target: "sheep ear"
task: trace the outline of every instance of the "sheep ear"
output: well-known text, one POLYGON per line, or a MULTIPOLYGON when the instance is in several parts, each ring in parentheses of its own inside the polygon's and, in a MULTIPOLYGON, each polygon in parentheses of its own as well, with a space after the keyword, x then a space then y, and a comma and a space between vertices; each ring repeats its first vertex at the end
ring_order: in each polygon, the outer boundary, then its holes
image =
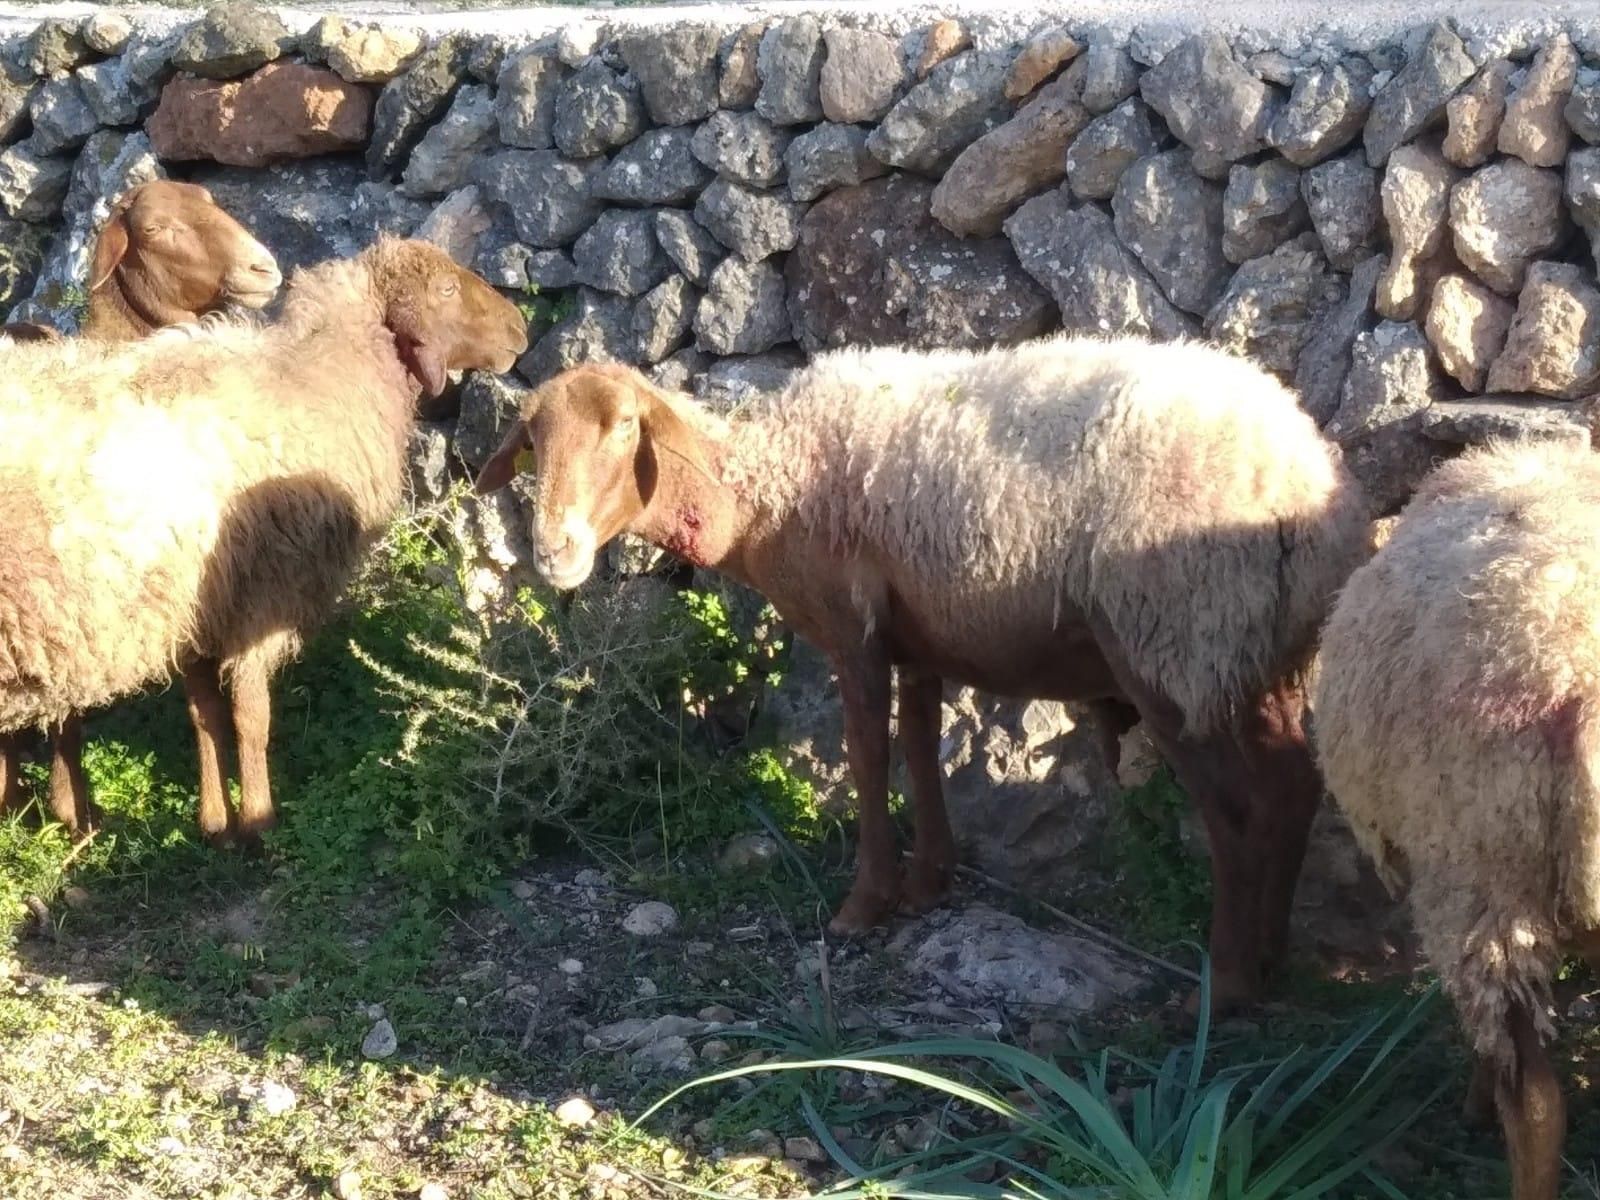
POLYGON ((641 428, 657 451, 664 451, 683 461, 713 484, 720 485, 721 481, 705 459, 701 437, 676 413, 663 395, 647 384, 635 384, 644 400, 640 416, 641 428))
POLYGON ((447 370, 443 356, 421 327, 422 323, 409 305, 391 304, 384 321, 395 338, 398 355, 408 371, 422 386, 426 397, 433 398, 442 394, 448 382, 447 370))
POLYGON ((96 243, 90 275, 89 292, 96 291, 107 282, 128 251, 130 236, 125 208, 119 206, 113 209, 110 219, 101 231, 96 243))
POLYGON ((518 472, 528 466, 524 457, 531 449, 531 436, 529 422, 519 418, 502 442, 500 446, 482 467, 474 483, 475 495, 483 496, 506 486, 518 472))

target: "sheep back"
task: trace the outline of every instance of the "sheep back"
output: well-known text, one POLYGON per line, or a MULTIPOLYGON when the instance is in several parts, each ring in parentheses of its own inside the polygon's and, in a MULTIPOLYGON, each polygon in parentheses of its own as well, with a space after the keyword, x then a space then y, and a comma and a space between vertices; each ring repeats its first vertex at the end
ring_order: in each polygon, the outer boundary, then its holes
POLYGON ((1044 633, 1092 612, 1107 621, 1135 672, 1178 704, 1190 732, 1203 733, 1225 718, 1231 706, 1302 663, 1336 589, 1366 554, 1368 506, 1332 448, 1282 385, 1242 359, 1200 345, 1058 337, 985 352, 854 350, 819 356, 755 422, 736 424, 730 478, 760 501, 789 511, 841 548, 883 559, 901 592, 915 596, 919 621, 947 646, 983 645, 1000 629, 1044 633))
POLYGON ((1329 787, 1391 889, 1407 887, 1423 947, 1457 1004, 1479 1052, 1503 1063, 1511 1059, 1502 1019, 1515 1001, 1544 1023, 1548 984, 1567 931, 1600 928, 1600 721, 1600 461, 1586 448, 1503 446, 1467 454, 1437 469, 1411 501, 1386 545, 1349 580, 1327 624, 1313 696, 1319 753, 1329 787))

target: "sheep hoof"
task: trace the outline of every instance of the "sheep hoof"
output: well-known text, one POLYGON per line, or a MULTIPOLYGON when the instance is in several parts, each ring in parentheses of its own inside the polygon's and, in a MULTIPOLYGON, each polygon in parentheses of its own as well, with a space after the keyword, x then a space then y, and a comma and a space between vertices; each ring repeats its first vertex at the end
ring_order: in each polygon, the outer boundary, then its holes
POLYGON ((240 816, 238 823, 238 831, 241 837, 258 840, 266 832, 276 826, 277 822, 275 814, 270 812, 262 816, 254 817, 240 816))
POLYGON ((828 932, 837 937, 847 938, 865 935, 875 928, 886 925, 897 908, 898 896, 868 895, 852 892, 828 925, 828 932))
POLYGON ((920 915, 941 907, 949 897, 951 872, 948 867, 936 865, 925 865, 914 858, 906 869, 902 878, 899 912, 908 915, 920 915))
POLYGON ((265 855, 265 847, 260 831, 248 831, 241 828, 235 836, 235 847, 241 855, 250 858, 258 858, 265 855))
MULTIPOLYGON (((1211 989, 1211 1018, 1215 1020, 1234 1015, 1249 1007, 1258 999, 1259 989, 1248 985, 1244 981, 1214 970, 1211 989)), ((1197 987, 1186 998, 1183 1007, 1184 1013, 1191 1019, 1198 1017, 1200 1005, 1200 992, 1197 987)))

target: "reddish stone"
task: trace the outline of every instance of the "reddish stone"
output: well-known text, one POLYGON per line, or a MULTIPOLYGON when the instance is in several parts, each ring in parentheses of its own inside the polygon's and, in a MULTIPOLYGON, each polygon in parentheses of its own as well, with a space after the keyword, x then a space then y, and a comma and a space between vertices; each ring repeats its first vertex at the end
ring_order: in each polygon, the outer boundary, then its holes
POLYGON ((156 154, 164 160, 210 160, 229 165, 255 167, 278 161, 360 148, 367 140, 373 106, 372 93, 328 70, 296 64, 272 63, 241 80, 215 81, 179 74, 164 87, 159 106, 146 127, 156 154))

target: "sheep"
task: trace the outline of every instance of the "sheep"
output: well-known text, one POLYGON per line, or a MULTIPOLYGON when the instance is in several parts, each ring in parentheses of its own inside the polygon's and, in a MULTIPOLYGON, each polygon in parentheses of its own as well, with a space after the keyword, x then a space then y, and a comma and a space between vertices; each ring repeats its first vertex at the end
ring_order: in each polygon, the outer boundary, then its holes
POLYGON ((1334 591, 1363 556, 1368 504, 1332 449, 1285 388, 1245 361, 1199 345, 1056 337, 980 353, 879 348, 821 355, 760 412, 731 424, 617 366, 578 366, 524 397, 524 413, 476 479, 480 495, 505 485, 521 466, 532 469, 535 567, 558 590, 582 584, 600 546, 625 530, 753 587, 831 661, 843 700, 847 753, 860 803, 860 845, 854 885, 830 926, 839 935, 862 933, 900 908, 921 912, 945 898, 956 859, 936 759, 944 679, 1008 696, 1098 701, 1116 714, 1137 710, 1203 814, 1210 837, 1215 892, 1210 943, 1218 1009, 1257 996, 1264 968, 1285 952, 1291 898, 1320 786, 1302 731, 1298 675, 1334 591), (899 732, 915 809, 915 845, 902 883, 897 877, 887 802, 891 671, 898 667, 899 732))
MULTIPOLYGON (((113 205, 98 236, 89 269, 87 310, 80 332, 87 337, 107 341, 129 341, 165 327, 193 321, 228 304, 259 310, 272 301, 283 279, 273 255, 219 205, 203 186, 160 178, 128 189, 113 205)), ((32 322, 11 322, 2 331, 12 339, 50 339, 59 335, 48 326, 32 322)))
POLYGON ((365 551, 404 498, 407 444, 419 395, 441 392, 451 370, 507 370, 527 345, 526 325, 515 306, 428 243, 383 238, 355 258, 300 271, 290 280, 280 320, 267 326, 215 318, 115 348, 80 340, 14 346, 0 387, 0 524, 12 539, 0 568, 0 731, 51 723, 182 673, 200 749, 200 821, 207 837, 253 840, 274 823, 266 758, 271 675, 330 608, 365 551), (230 693, 241 788, 239 812, 229 813, 220 740, 230 716, 222 684, 230 693))
MULTIPOLYGON (((97 238, 89 275, 89 298, 82 336, 108 342, 130 341, 167 326, 193 321, 230 303, 251 309, 263 308, 275 296, 282 280, 275 258, 201 186, 161 179, 137 185, 117 197, 97 238)), ((52 731, 51 812, 74 834, 86 829, 91 813, 81 760, 82 718, 73 713, 52 731)), ((0 811, 22 802, 19 737, 0 737, 0 811)), ((0 329, 11 340, 58 341, 62 335, 50 326, 31 322, 10 322, 0 329)))
POLYGON ((34 322, 6 322, 0 329, 0 333, 10 340, 19 341, 59 341, 63 335, 52 326, 34 322))
POLYGON ((1510 1156, 1515 1200, 1554 1200, 1558 1192, 1565 1121, 1563 1097, 1543 1044, 1551 1035, 1551 980, 1565 948, 1600 962, 1600 568, 1600 458, 1585 446, 1491 445, 1444 464, 1422 484, 1382 549, 1348 581, 1328 620, 1313 697, 1320 760, 1331 793, 1391 892, 1406 894, 1423 949, 1457 1009, 1477 1062, 1468 1111, 1479 1115, 1497 1108, 1510 1156))

